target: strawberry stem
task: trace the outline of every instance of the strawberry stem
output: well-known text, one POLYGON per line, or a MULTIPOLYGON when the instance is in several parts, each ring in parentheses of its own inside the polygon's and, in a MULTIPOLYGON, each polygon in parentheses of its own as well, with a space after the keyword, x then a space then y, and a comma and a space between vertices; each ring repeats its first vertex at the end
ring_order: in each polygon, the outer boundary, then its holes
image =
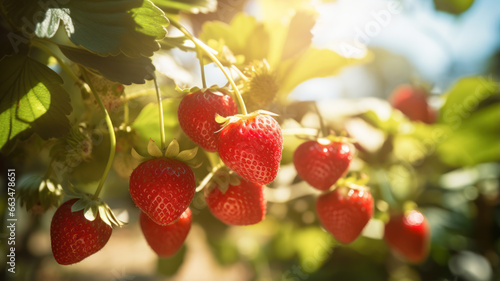
POLYGON ((215 166, 209 174, 207 174, 200 184, 196 189, 195 192, 198 192, 204 189, 209 183, 212 178, 216 175, 218 171, 225 167, 227 167, 222 163, 218 164, 220 165, 215 166))
MULTIPOLYGON (((58 54, 48 46, 44 42, 52 43, 53 46, 57 46, 55 44, 47 40, 35 39, 34 39, 30 41, 31 45, 36 47, 40 49, 49 55, 55 58, 61 67, 74 81, 78 86, 82 86, 83 85, 83 81, 78 77, 76 75, 72 69, 68 66, 66 62, 63 61, 60 54, 58 54)), ((60 52, 58 49, 57 50, 60 52)))
POLYGON ((290 135, 299 137, 303 136, 306 137, 310 136, 311 137, 317 137, 319 133, 319 131, 318 129, 310 128, 285 128, 283 129, 282 130, 282 134, 285 135, 290 135))
POLYGON ((89 83, 90 80, 86 69, 82 69, 82 74, 94 97, 97 101, 101 109, 104 113, 110 139, 110 151, 107 163, 103 174, 100 180, 97 188, 95 193, 92 198, 96 199, 99 198, 99 195, 103 187, 104 183, 111 168, 114 159, 116 147, 116 138, 113 125, 110 116, 103 103, 99 96, 93 87, 91 83, 89 83))
POLYGON ((166 148, 165 131, 164 126, 163 111, 162 100, 160 90, 157 82, 156 75, 154 75, 154 82, 157 99, 158 106, 159 112, 160 135, 161 139, 161 151, 164 152, 166 148))
POLYGON ((324 120, 320 112, 316 102, 313 102, 313 107, 318 117, 320 125, 320 130, 318 130, 318 134, 317 137, 319 137, 321 133, 323 137, 327 137, 329 135, 324 124, 324 120))
POLYGON ((122 96, 121 99, 123 103, 123 121, 121 125, 119 126, 119 130, 126 130, 127 127, 129 122, 129 102, 126 96, 125 92, 122 92, 122 96))
POLYGON ((378 181, 380 188, 380 192, 383 200, 388 203, 390 207, 395 208, 397 208, 398 204, 392 193, 387 173, 383 170, 382 169, 378 169, 375 173, 377 181, 378 181))
POLYGON ((227 71, 226 71, 221 63, 210 50, 208 50, 204 43, 198 39, 193 36, 190 32, 179 23, 173 19, 169 18, 171 24, 184 34, 188 38, 201 50, 218 66, 228 80, 235 92, 236 98, 241 110, 241 112, 244 116, 248 114, 245 104, 241 95, 234 81, 227 71))
POLYGON ((249 79, 249 78, 242 73, 235 65, 231 65, 231 69, 236 72, 241 79, 245 80, 245 81, 249 79))
POLYGON ((205 70, 203 62, 202 49, 201 51, 198 47, 197 49, 197 54, 199 62, 201 74, 202 82, 202 86, 205 90, 207 87, 205 74, 205 70))

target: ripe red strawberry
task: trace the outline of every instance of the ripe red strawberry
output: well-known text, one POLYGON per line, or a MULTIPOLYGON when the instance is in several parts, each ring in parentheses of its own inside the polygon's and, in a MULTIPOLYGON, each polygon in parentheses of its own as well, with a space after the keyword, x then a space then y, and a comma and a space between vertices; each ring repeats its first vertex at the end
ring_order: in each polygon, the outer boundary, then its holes
POLYGON ((225 117, 237 114, 237 107, 234 101, 230 96, 218 91, 205 90, 204 92, 199 91, 189 94, 183 98, 178 108, 178 114, 179 124, 187 136, 205 150, 211 152, 217 152, 217 147, 220 127, 222 126, 215 121, 216 114, 225 117))
POLYGON ((159 257, 172 257, 182 246, 190 230, 192 220, 190 208, 187 208, 178 220, 170 224, 162 226, 157 224, 152 220, 143 212, 141 212, 139 220, 140 220, 140 225, 147 242, 159 257))
POLYGON ((75 212, 71 212, 71 206, 79 199, 72 199, 61 205, 56 211, 52 219, 50 231, 52 252, 56 261, 62 265, 67 265, 76 263, 97 252, 105 246, 111 236, 112 228, 104 222, 98 215, 94 221, 90 221, 85 218, 82 210, 75 212))
POLYGON ((266 212, 266 201, 263 192, 265 186, 249 182, 243 179, 240 179, 240 185, 230 185, 226 192, 222 193, 218 186, 205 193, 205 198, 208 206, 213 215, 224 223, 231 225, 249 225, 258 223, 264 219, 266 212))
POLYGON ((411 121, 420 121, 424 123, 430 124, 434 123, 436 118, 434 110, 428 105, 427 100, 427 95, 425 90, 421 88, 416 87, 409 85, 401 85, 394 90, 389 99, 391 104, 394 108, 399 110, 408 117, 411 121))
POLYGON ((423 214, 418 211, 414 210, 406 214, 400 214, 392 215, 389 222, 386 224, 385 228, 384 239, 393 250, 411 262, 418 263, 423 261, 427 256, 429 248, 430 229, 426 219, 423 214))
POLYGON ((222 129, 220 133, 220 140, 218 150, 220 157, 226 166, 248 181, 258 184, 267 184, 274 180, 277 175, 282 154, 283 146, 283 138, 280 127, 277 121, 269 115, 259 112, 255 112, 248 115, 241 115, 233 116, 222 129))
POLYGON ((341 142, 332 142, 323 138, 320 142, 311 140, 303 143, 295 150, 293 160, 295 167, 299 176, 315 188, 321 190, 328 190, 341 177, 347 172, 350 163, 352 159, 352 148, 348 144, 341 142))
POLYGON ((371 194, 366 188, 360 187, 357 189, 351 189, 343 187, 339 187, 334 191, 321 195, 316 202, 316 210, 320 221, 325 228, 339 241, 346 244, 353 242, 361 233, 363 229, 373 215, 373 198, 371 194))
POLYGON ((188 165, 178 160, 167 158, 154 158, 141 163, 131 174, 129 185, 131 196, 136 205, 154 221, 158 224, 162 225, 166 225, 176 220, 184 211, 188 207, 194 196, 196 185, 194 174, 188 165))

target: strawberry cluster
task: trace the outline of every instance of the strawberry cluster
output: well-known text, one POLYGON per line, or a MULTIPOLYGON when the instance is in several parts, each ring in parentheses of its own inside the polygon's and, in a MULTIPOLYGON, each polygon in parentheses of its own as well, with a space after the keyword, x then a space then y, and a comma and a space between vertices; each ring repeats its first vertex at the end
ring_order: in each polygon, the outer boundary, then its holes
MULTIPOLYGON (((238 115, 236 103, 224 90, 211 88, 203 90, 195 90, 184 97, 178 107, 178 117, 180 125, 186 135, 207 152, 218 152, 223 165, 214 168, 210 180, 200 188, 206 187, 205 196, 208 207, 215 217, 227 224, 236 225, 248 225, 258 223, 264 219, 266 210, 266 201, 264 197, 264 185, 274 180, 278 172, 283 146, 283 139, 278 122, 265 112, 256 112, 245 115, 238 115), (225 182, 222 178, 230 179, 225 182)), ((157 254, 162 257, 172 256, 180 249, 186 238, 191 225, 191 213, 189 206, 195 194, 196 184, 194 174, 188 162, 194 158, 194 153, 179 152, 178 146, 171 143, 165 152, 160 152, 153 146, 147 149, 156 157, 142 162, 131 174, 129 185, 131 197, 141 211, 140 220, 141 228, 148 243, 157 254)))
POLYGON ((330 190, 337 182, 342 177, 347 173, 351 161, 353 157, 353 149, 350 143, 340 138, 331 138, 321 138, 317 140, 310 140, 303 143, 295 150, 293 161, 296 169, 299 176, 313 187, 324 192, 317 200, 316 205, 316 209, 318 217, 322 225, 339 241, 346 244, 353 242, 359 236, 366 225, 373 215, 373 198, 368 188, 362 186, 351 184, 348 186, 340 186, 331 191, 330 190))
MULTIPOLYGON (((374 200, 368 188, 362 185, 350 183, 349 180, 339 181, 348 171, 350 163, 353 157, 353 147, 348 140, 329 136, 328 138, 321 138, 317 140, 310 140, 303 143, 295 150, 293 159, 294 165, 299 176, 314 188, 323 192, 316 201, 316 211, 320 222, 326 230, 332 234, 337 240, 345 244, 349 244, 357 239, 367 224, 373 216, 374 208, 374 200)), ((411 210, 405 213, 400 212, 394 213, 390 218, 389 222, 385 225, 384 238, 390 248, 398 255, 410 262, 417 263, 422 262, 427 256, 430 230, 424 215, 416 210, 411 210)))
MULTIPOLYGON (((140 210, 139 221, 145 240, 159 257, 170 257, 176 254, 184 243, 191 228, 192 213, 189 207, 196 192, 204 189, 204 197, 211 214, 228 225, 249 225, 261 222, 266 214, 265 186, 277 178, 283 147, 283 138, 280 126, 271 113, 259 110, 248 114, 240 114, 233 98, 224 89, 210 88, 191 92, 182 99, 177 112, 180 125, 185 134, 203 150, 217 153, 220 161, 198 187, 192 168, 197 166, 194 161, 198 148, 180 152, 178 141, 173 140, 167 148, 161 149, 151 140, 148 146, 149 157, 145 159, 132 150, 133 154, 142 161, 133 171, 130 177, 129 188, 131 197, 140 210)), ((357 239, 374 214, 374 200, 369 188, 365 186, 365 182, 352 182, 345 178, 354 155, 354 147, 347 138, 329 136, 303 142, 294 152, 293 161, 298 175, 311 186, 321 192, 316 201, 316 210, 318 218, 323 227, 342 243, 349 244, 357 239)), ((113 225, 121 225, 104 202, 94 197, 84 196, 79 199, 72 199, 60 206, 54 215, 51 227, 52 251, 57 262, 64 265, 78 262, 100 250, 109 240, 113 225)), ((385 227, 384 239, 395 252, 411 262, 422 262, 428 254, 429 228, 423 213, 414 210, 393 214, 385 227)))

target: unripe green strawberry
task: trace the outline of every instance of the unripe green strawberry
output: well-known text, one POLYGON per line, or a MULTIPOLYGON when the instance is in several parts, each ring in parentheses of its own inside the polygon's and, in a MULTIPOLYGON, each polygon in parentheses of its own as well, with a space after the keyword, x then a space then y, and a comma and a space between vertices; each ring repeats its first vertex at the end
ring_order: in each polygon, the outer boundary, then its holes
POLYGON ((141 229, 148 243, 158 256, 163 257, 170 257, 176 254, 182 246, 190 230, 192 218, 190 209, 188 207, 178 219, 170 224, 162 226, 157 224, 152 220, 142 211, 139 219, 140 223, 141 229))
POLYGON ((72 213, 71 208, 78 199, 72 199, 61 205, 56 211, 52 219, 50 230, 52 252, 56 261, 62 265, 67 265, 76 263, 95 253, 104 247, 111 235, 112 231, 111 225, 106 224, 99 215, 92 221, 85 218, 83 209, 72 213))

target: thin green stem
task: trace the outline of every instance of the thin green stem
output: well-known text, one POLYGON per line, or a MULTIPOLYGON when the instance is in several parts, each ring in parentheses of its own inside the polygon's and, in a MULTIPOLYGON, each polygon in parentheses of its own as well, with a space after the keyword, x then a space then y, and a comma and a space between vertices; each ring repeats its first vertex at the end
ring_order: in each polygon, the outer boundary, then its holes
POLYGON ((285 128, 283 129, 282 130, 282 134, 285 135, 300 136, 304 136, 317 137, 319 132, 319 130, 318 129, 310 128, 285 128))
POLYGON ((327 137, 329 133, 328 133, 324 124, 324 120, 320 112, 318 107, 317 106, 316 102, 313 102, 313 107, 316 112, 317 115, 319 120, 320 125, 320 129, 317 136, 318 137, 320 136, 320 132, 323 136, 323 137, 327 137))
MULTIPOLYGON (((124 114, 123 118, 124 118, 123 122, 125 126, 128 126, 129 122, 129 103, 127 99, 125 97, 124 104, 124 114)), ((123 94, 125 96, 126 96, 124 92, 123 94)))
POLYGON ((390 185, 387 174, 383 169, 377 169, 375 172, 375 176, 377 180, 380 187, 380 191, 381 193, 382 199, 388 203, 390 207, 397 209, 398 205, 398 204, 392 193, 390 185))
POLYGON ((58 63, 61 67, 79 86, 83 85, 83 83, 79 77, 77 77, 73 71, 66 62, 64 62, 60 55, 56 54, 51 48, 47 46, 43 43, 37 40, 31 40, 31 45, 36 47, 40 49, 56 59, 58 63))
POLYGON ((154 82, 157 98, 159 113, 160 134, 161 140, 161 148, 162 152, 165 151, 166 147, 165 132, 164 126, 163 111, 162 100, 160 90, 158 86, 157 80, 155 75, 153 81, 154 79, 154 82))
POLYGON ((54 157, 53 159, 52 157, 49 163, 48 168, 44 176, 44 179, 49 179, 51 175, 53 170, 52 165, 54 161, 54 157))
POLYGON ((101 99, 95 90, 91 83, 89 83, 90 79, 86 71, 86 69, 82 69, 82 74, 94 97, 97 101, 101 109, 104 113, 106 122, 108 129, 110 140, 110 151, 107 163, 103 174, 100 180, 97 188, 95 194, 94 192, 93 198, 95 199, 99 198, 99 195, 103 187, 105 181, 111 168, 114 159, 116 147, 116 138, 112 121, 107 110, 106 109, 101 99))
POLYGON ((220 164, 221 163, 221 159, 220 158, 216 152, 209 152, 204 150, 206 156, 209 162, 211 167, 214 168, 220 164))
POLYGON ((180 31, 188 38, 201 50, 219 67, 225 76, 228 80, 235 92, 236 98, 241 110, 244 115, 248 114, 246 107, 240 92, 234 81, 227 71, 226 71, 224 67, 211 51, 205 45, 205 44, 196 38, 186 29, 182 25, 176 21, 170 18, 170 23, 180 31))
POLYGON ((200 184, 196 189, 195 192, 198 192, 202 190, 208 185, 210 181, 217 173, 217 172, 225 167, 224 163, 219 163, 218 165, 214 166, 209 174, 207 174, 200 184))
POLYGON ((198 47, 197 52, 200 68, 202 81, 202 85, 205 90, 207 87, 205 73, 205 68, 203 62, 203 56, 200 49, 198 47))
POLYGON ((231 69, 235 71, 241 79, 245 80, 245 81, 249 79, 248 77, 241 72, 242 71, 238 69, 235 65, 231 65, 231 69))
POLYGON ((125 96, 124 95, 121 99, 124 101, 128 101, 142 97, 147 96, 151 96, 154 94, 148 89, 146 90, 144 90, 136 92, 136 93, 125 96))

